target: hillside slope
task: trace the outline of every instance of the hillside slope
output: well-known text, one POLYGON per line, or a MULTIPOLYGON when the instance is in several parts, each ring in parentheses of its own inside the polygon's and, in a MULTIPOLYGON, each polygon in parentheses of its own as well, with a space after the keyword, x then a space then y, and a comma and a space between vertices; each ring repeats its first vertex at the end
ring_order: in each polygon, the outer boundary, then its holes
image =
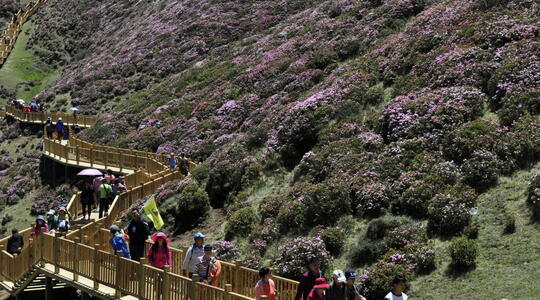
MULTIPOLYGON (((486 201, 515 177, 517 186, 526 186, 530 177, 519 175, 540 159, 540 40, 540 0, 443 0, 238 1, 214 0, 199 1, 71 0, 53 2, 39 12, 29 44, 42 61, 63 71, 58 82, 35 98, 61 110, 73 105, 86 111, 108 113, 97 125, 83 134, 84 138, 101 143, 167 153, 182 153, 202 162, 191 179, 162 187, 157 198, 167 222, 166 230, 186 240, 192 230, 212 229, 212 239, 232 239, 240 248, 241 258, 252 267, 271 262, 281 274, 296 278, 306 256, 320 256, 324 265, 335 267, 355 266, 366 270, 360 280, 364 294, 377 298, 387 287, 387 279, 392 273, 403 272, 416 279, 411 292, 425 299, 485 281, 486 271, 511 267, 509 258, 522 250, 517 246, 508 251, 490 251, 490 239, 500 244, 534 242, 535 223, 529 224, 530 210, 521 206, 517 217, 523 231, 500 238, 494 226, 480 227, 478 241, 481 248, 478 268, 446 286, 433 287, 442 279, 449 280, 454 274, 446 274, 448 239, 464 234, 474 238, 479 224, 501 215, 470 215, 472 208, 493 209, 486 201), (504 257, 503 263, 493 262, 495 252, 504 257), (506 176, 502 185, 496 186, 500 176, 506 176)), ((522 300, 537 292, 526 283, 530 268, 511 268, 516 276, 511 289, 523 287, 522 300)), ((484 296, 505 295, 502 284, 484 296)), ((499 205, 517 210, 512 201, 501 197, 499 205)), ((534 261, 534 253, 524 259, 534 261)))

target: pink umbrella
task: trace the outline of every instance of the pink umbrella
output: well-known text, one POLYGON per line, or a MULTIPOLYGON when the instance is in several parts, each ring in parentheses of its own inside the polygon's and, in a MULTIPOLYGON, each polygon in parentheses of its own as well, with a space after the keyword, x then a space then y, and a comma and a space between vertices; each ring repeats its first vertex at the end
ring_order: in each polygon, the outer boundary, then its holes
POLYGON ((77 175, 82 176, 101 176, 103 175, 102 172, 96 169, 90 168, 86 169, 85 169, 79 172, 77 175))

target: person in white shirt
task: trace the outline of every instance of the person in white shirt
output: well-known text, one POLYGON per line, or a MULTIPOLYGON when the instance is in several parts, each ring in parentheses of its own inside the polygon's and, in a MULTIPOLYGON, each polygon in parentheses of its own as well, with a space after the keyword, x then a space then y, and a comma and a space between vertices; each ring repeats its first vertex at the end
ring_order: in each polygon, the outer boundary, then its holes
POLYGON ((408 297, 404 292, 406 288, 406 278, 402 275, 399 274, 394 277, 393 282, 393 290, 385 296, 384 300, 408 300, 408 297))

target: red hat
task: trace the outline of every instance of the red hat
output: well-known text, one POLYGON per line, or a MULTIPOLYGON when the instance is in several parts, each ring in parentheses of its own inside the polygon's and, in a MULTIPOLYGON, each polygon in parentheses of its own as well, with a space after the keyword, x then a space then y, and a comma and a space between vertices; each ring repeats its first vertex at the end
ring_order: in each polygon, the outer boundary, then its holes
POLYGON ((169 241, 167 237, 164 233, 160 232, 157 233, 152 236, 153 243, 157 243, 157 239, 159 238, 163 238, 166 243, 169 243, 169 241))
POLYGON ((314 289, 328 289, 330 287, 328 283, 327 283, 325 278, 317 278, 315 282, 314 289))

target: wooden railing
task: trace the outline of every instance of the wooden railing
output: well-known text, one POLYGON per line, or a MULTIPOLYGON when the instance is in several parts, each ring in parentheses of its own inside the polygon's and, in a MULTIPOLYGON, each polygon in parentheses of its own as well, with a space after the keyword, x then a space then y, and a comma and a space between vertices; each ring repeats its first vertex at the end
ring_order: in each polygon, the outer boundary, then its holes
POLYGON ((29 3, 25 7, 21 9, 15 14, 0 38, 0 67, 2 66, 11 52, 19 35, 22 30, 23 24, 27 21, 29 17, 33 15, 39 7, 49 0, 37 0, 33 5, 29 3), (4 39, 4 37, 9 37, 9 39, 4 39))
POLYGON ((62 122, 67 126, 75 125, 76 124, 82 127, 92 127, 96 122, 99 116, 91 115, 86 115, 75 112, 68 113, 66 112, 55 112, 45 111, 29 112, 25 112, 18 108, 12 105, 7 105, 5 109, 5 114, 9 115, 13 117, 22 122, 44 124, 49 117, 54 124, 59 118, 62 118, 62 122))

